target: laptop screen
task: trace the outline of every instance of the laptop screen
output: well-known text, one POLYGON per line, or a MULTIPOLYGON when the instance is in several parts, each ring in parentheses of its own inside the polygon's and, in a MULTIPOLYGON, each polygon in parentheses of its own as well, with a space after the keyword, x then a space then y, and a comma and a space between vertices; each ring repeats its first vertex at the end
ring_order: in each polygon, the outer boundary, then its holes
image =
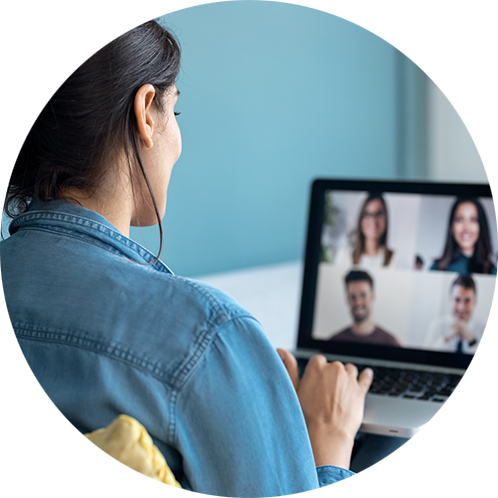
POLYGON ((451 366, 466 366, 479 345, 491 307, 496 277, 496 257, 498 246, 495 210, 488 185, 336 181, 319 180, 314 183, 311 205, 298 346, 318 348, 325 351, 451 366))

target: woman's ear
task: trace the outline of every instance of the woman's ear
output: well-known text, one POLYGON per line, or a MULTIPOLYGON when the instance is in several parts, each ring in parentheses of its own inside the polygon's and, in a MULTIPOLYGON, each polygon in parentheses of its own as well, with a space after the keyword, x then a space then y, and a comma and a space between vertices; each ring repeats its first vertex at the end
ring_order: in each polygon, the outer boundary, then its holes
POLYGON ((154 122, 152 116, 152 102, 155 96, 155 89, 151 84, 147 84, 140 87, 135 95, 134 104, 134 110, 137 121, 137 125, 140 137, 147 148, 151 148, 153 145, 153 139, 152 141, 154 122))

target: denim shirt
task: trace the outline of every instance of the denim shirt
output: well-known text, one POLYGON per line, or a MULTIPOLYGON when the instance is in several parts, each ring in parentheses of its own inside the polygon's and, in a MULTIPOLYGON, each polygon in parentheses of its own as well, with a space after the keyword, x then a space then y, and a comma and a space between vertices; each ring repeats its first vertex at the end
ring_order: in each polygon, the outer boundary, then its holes
POLYGON ((52 200, 42 207, 33 202, 28 212, 15 219, 9 227, 11 236, 0 244, 2 277, 7 306, 18 341, 33 372, 52 401, 79 431, 87 432, 106 426, 119 414, 131 415, 144 425, 183 487, 203 493, 224 496, 276 496, 309 490, 349 477, 353 472, 333 466, 315 468, 311 446, 299 402, 284 366, 256 320, 229 296, 204 284, 174 275, 161 261, 150 264, 155 258, 149 251, 121 234, 99 214, 76 205, 52 200))

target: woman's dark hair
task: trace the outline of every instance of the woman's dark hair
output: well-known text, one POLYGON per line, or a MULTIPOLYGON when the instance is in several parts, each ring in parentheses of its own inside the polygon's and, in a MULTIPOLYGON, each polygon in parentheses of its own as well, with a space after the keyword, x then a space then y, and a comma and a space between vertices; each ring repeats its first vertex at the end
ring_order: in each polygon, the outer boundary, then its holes
POLYGON ((490 255, 492 250, 489 227, 486 215, 481 203, 475 198, 457 198, 450 211, 445 246, 441 258, 437 259, 435 263, 437 270, 446 270, 450 264, 458 259, 461 255, 458 244, 454 238, 452 231, 452 227, 456 211, 459 205, 466 203, 471 203, 476 207, 478 215, 479 231, 479 236, 475 246, 474 251, 469 263, 468 273, 480 273, 489 274, 493 271, 494 266, 490 259, 490 255))
MULTIPOLYGON (((140 155, 140 142, 134 110, 134 97, 139 88, 147 83, 153 85, 156 93, 153 103, 160 111, 165 93, 174 84, 180 69, 180 48, 175 38, 155 21, 149 21, 131 30, 109 43, 86 61, 63 83, 43 109, 30 131, 17 158, 8 188, 4 209, 7 216, 14 217, 25 212, 31 200, 36 199, 40 204, 53 199, 68 200, 65 193, 69 189, 76 189, 90 195, 96 191, 106 172, 106 164, 112 163, 113 156, 124 151, 129 167, 130 177, 135 180, 143 176, 158 220, 160 232, 160 254, 163 242, 163 233, 159 210, 140 155)), ((142 184, 138 181, 133 181, 131 185, 142 184)))
POLYGON ((385 215, 385 230, 379 239, 378 244, 379 249, 383 248, 384 256, 383 266, 388 266, 390 263, 394 253, 391 249, 389 249, 387 244, 388 232, 388 224, 387 207, 384 199, 381 193, 370 192, 361 207, 357 223, 355 240, 352 257, 353 263, 355 265, 359 264, 361 257, 365 250, 365 237, 362 231, 361 225, 367 205, 374 200, 379 200, 382 204, 385 215))

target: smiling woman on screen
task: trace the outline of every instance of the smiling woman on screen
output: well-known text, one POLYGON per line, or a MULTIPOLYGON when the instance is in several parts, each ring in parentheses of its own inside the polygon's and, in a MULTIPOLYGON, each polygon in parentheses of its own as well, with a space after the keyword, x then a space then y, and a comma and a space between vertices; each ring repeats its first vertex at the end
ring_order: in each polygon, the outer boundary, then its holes
POLYGON ((451 207, 445 244, 442 256, 433 263, 431 270, 452 271, 464 275, 472 273, 496 274, 496 266, 491 260, 492 249, 488 221, 484 210, 481 204, 477 199, 457 199, 451 207))

